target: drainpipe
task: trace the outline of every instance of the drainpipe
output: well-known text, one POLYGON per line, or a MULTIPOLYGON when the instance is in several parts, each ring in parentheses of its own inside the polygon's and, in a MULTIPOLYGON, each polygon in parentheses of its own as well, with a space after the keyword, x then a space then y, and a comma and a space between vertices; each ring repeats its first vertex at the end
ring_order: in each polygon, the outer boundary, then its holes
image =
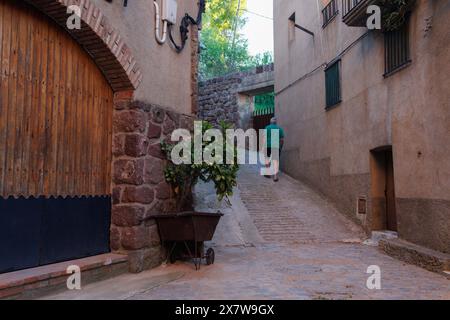
POLYGON ((160 12, 160 8, 157 2, 155 1, 154 0, 155 14, 156 19, 155 22, 155 37, 157 42, 161 45, 165 43, 167 38, 168 21, 164 20, 163 25, 163 33, 161 37, 160 32, 160 23, 161 19, 160 12))

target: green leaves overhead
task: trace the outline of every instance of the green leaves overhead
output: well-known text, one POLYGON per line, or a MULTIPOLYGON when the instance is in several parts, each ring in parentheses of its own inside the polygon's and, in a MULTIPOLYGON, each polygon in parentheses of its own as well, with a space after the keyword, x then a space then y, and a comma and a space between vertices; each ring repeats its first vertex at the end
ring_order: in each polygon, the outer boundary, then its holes
POLYGON ((256 66, 273 62, 273 58, 271 54, 267 53, 253 57, 249 54, 247 41, 241 34, 242 29, 245 25, 246 21, 243 16, 247 7, 247 0, 208 0, 203 22, 203 28, 201 32, 201 45, 202 47, 200 61, 200 78, 205 79, 220 76, 228 73, 245 70, 256 66))
POLYGON ((382 11, 383 29, 386 31, 393 31, 398 29, 405 24, 407 16, 414 6, 417 0, 381 0, 380 4, 382 11))
POLYGON ((239 0, 208 0, 206 8, 206 14, 204 18, 204 27, 207 29, 213 29, 220 32, 216 34, 217 38, 230 37, 232 31, 236 22, 238 23, 238 28, 243 26, 245 22, 242 18, 244 11, 247 7, 247 0, 240 0, 240 9, 238 13, 239 0), (236 20, 236 12, 238 15, 238 19, 236 20))

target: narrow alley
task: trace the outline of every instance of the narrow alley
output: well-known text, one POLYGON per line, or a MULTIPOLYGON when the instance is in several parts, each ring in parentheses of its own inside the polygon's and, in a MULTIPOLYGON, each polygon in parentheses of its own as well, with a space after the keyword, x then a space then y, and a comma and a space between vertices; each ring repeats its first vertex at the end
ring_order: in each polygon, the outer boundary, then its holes
POLYGON ((232 301, 263 300, 264 305, 254 303, 249 313, 271 315, 261 309, 272 300, 293 300, 292 309, 278 309, 277 318, 298 309, 295 300, 450 300, 450 0, 225 0, 0 0, 0 300, 154 300, 165 314, 180 319, 199 314, 184 312, 184 302, 219 300, 238 306, 232 301), (165 306, 183 304, 183 313, 165 306))
POLYGON ((231 200, 232 205, 218 208, 215 195, 208 185, 201 185, 196 189, 197 210, 221 211, 226 214, 220 223, 213 242, 207 245, 216 249, 216 263, 211 266, 203 266, 196 272, 191 262, 178 262, 173 265, 164 265, 156 269, 137 274, 128 274, 86 286, 80 291, 64 292, 44 299, 111 299, 134 300, 161 299, 167 300, 196 299, 318 299, 322 300, 335 299, 450 299, 450 281, 444 277, 414 266, 405 264, 386 255, 375 247, 363 245, 364 235, 358 227, 338 213, 330 203, 301 183, 283 174, 277 184, 259 175, 258 167, 244 166, 241 170, 239 178, 239 188, 231 200), (367 270, 372 264, 381 268, 381 290, 369 290, 366 285, 368 277, 367 270))

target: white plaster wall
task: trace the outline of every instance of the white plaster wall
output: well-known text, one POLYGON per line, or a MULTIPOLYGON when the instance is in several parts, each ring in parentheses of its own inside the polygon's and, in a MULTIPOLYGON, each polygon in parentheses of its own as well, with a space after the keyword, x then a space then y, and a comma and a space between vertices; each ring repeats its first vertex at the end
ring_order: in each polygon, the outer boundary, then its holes
MULTIPOLYGON (((103 12, 120 32, 130 47, 143 73, 143 80, 135 95, 136 99, 174 109, 179 112, 186 113, 191 113, 191 47, 188 39, 185 50, 181 54, 177 54, 170 46, 168 40, 165 45, 161 46, 156 42, 154 33, 155 21, 155 13, 153 0, 128 0, 128 7, 123 7, 123 0, 115 0, 111 3, 104 0, 92 0, 103 12)), ((198 11, 198 5, 197 0, 178 0, 178 25, 174 27, 177 41, 179 42, 179 23, 186 12, 196 19, 198 11)))

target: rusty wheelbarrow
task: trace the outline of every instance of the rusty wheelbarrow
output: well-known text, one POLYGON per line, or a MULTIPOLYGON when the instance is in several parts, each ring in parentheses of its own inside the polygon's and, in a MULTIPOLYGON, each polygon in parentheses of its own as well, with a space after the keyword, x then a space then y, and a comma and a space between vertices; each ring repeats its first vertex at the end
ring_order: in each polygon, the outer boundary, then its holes
POLYGON ((175 255, 175 250, 178 245, 183 245, 188 257, 193 260, 196 270, 199 270, 203 258, 208 266, 215 262, 215 254, 214 249, 210 248, 205 253, 204 242, 212 240, 217 226, 223 214, 219 213, 182 212, 184 213, 171 214, 154 216, 157 223, 162 244, 168 250, 167 259, 172 263, 180 257, 175 255))

